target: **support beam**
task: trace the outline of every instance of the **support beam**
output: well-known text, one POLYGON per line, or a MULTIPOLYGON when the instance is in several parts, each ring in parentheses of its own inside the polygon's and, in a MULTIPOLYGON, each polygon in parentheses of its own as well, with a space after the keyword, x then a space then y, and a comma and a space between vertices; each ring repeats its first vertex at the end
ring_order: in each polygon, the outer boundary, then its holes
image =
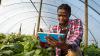
POLYGON ((39 14, 37 22, 36 26, 37 24, 36 33, 36 35, 38 31, 39 33, 40 24, 41 14, 42 4, 43 0, 41 0, 40 3, 39 14))
POLYGON ((0 1, 0 6, 1 4, 1 0, 0 1))
POLYGON ((84 47, 87 48, 88 46, 88 0, 85 0, 85 20, 84 33, 84 47))

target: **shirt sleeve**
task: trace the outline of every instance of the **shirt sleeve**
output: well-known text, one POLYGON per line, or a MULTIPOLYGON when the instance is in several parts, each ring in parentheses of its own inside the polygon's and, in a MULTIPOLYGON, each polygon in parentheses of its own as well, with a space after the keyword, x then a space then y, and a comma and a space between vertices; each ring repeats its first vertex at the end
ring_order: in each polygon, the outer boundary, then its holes
POLYGON ((80 46, 80 42, 82 41, 83 32, 83 28, 82 23, 80 19, 75 19, 72 24, 72 30, 71 28, 70 33, 67 40, 66 39, 66 43, 72 46, 72 48, 76 49, 75 48, 75 47, 80 46))

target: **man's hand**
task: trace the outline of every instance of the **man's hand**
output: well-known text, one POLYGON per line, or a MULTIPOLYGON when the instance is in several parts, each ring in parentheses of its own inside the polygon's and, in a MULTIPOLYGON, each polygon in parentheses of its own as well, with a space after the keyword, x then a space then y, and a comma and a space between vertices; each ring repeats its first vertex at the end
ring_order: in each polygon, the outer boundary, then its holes
POLYGON ((54 39, 50 36, 47 36, 46 39, 48 43, 51 47, 57 47, 61 49, 66 55, 68 51, 69 48, 70 50, 70 45, 66 44, 64 39, 61 37, 59 37, 59 40, 61 41, 58 41, 54 39))
POLYGON ((46 39, 49 45, 56 47, 59 47, 65 43, 64 39, 61 37, 59 37, 59 41, 58 41, 54 39, 50 36, 47 36, 46 39))
POLYGON ((58 42, 58 41, 54 39, 50 36, 48 36, 46 37, 47 43, 51 46, 56 47, 58 42))

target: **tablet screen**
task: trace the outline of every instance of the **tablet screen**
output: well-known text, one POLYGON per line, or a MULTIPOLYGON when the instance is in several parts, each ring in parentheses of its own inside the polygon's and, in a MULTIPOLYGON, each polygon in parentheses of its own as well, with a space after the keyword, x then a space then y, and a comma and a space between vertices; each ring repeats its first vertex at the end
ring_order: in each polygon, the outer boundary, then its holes
POLYGON ((46 36, 50 35, 50 36, 54 38, 52 39, 59 40, 59 36, 60 37, 64 38, 65 35, 61 33, 50 33, 42 32, 38 32, 38 37, 39 35, 40 42, 47 42, 46 37, 46 36))

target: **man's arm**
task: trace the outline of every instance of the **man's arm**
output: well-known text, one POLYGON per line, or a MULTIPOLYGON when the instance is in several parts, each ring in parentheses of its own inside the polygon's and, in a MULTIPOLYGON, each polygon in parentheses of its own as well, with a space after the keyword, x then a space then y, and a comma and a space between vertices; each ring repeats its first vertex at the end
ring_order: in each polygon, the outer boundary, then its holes
POLYGON ((82 23, 80 19, 75 19, 73 26, 74 28, 74 32, 72 34, 71 32, 68 38, 67 43, 73 46, 75 46, 73 45, 79 46, 81 41, 82 41, 83 32, 83 28, 82 23))

